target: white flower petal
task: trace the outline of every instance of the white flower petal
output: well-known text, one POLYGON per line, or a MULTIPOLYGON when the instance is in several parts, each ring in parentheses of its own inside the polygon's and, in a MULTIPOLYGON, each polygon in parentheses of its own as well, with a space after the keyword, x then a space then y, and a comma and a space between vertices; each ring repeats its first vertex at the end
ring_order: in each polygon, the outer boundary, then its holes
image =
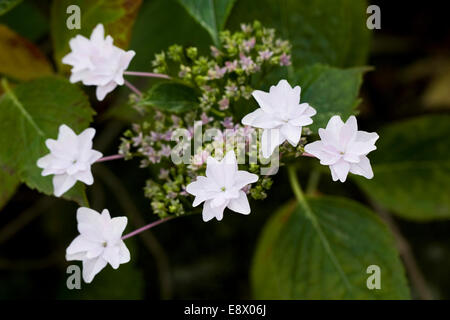
POLYGON ((334 171, 336 175, 341 182, 345 182, 349 171, 350 169, 350 164, 347 162, 343 160, 341 160, 336 163, 330 166, 334 171))
POLYGON ((95 135, 96 131, 94 128, 88 128, 86 129, 78 135, 78 146, 80 150, 88 149, 92 149, 92 141, 95 135))
POLYGON ((104 28, 102 24, 98 24, 94 29, 92 33, 91 34, 90 40, 94 42, 103 42, 104 40, 104 28))
POLYGON ((80 207, 77 211, 78 232, 90 241, 101 243, 105 241, 103 234, 103 228, 104 226, 101 219, 100 214, 96 211, 89 208, 84 207, 80 207))
MULTIPOLYGON (((66 255, 70 256, 81 253, 85 256, 87 251, 92 248, 91 247, 92 243, 84 237, 81 234, 74 239, 66 250, 66 255)), ((65 259, 68 260, 74 260, 73 258, 71 259, 65 259)))
POLYGON ((79 171, 73 174, 73 176, 75 179, 80 181, 88 185, 92 185, 94 181, 91 171, 92 170, 86 170, 84 171, 79 171))
POLYGON ((259 179, 258 175, 246 171, 240 170, 236 173, 234 184, 235 189, 241 189, 247 185, 255 182, 259 179))
POLYGON ((249 203, 247 197, 247 195, 242 191, 243 190, 239 191, 239 197, 236 199, 231 199, 227 207, 231 210, 242 214, 248 215, 251 211, 249 203))
POLYGON ((294 126, 288 123, 280 127, 280 132, 284 138, 286 138, 291 145, 295 147, 298 143, 300 141, 302 129, 301 127, 294 126))
POLYGON ((368 179, 372 179, 374 175, 372 169, 370 162, 370 161, 366 156, 362 156, 359 163, 357 163, 351 164, 350 168, 350 172, 354 174, 360 175, 368 179))
POLYGON ((313 123, 313 121, 309 116, 303 115, 305 116, 300 116, 300 117, 289 120, 289 122, 288 123, 294 126, 300 127, 309 125, 313 123))
POLYGON ((358 163, 360 160, 360 156, 358 155, 353 154, 349 153, 345 153, 343 157, 344 160, 351 163, 358 163))
POLYGON ((117 269, 119 267, 120 263, 120 247, 116 246, 112 246, 114 247, 107 247, 104 251, 102 258, 106 260, 106 262, 110 264, 113 268, 113 269, 117 269))
POLYGON ((105 234, 105 238, 110 241, 116 241, 120 240, 123 233, 126 227, 128 221, 127 217, 123 216, 119 217, 115 217, 111 219, 110 220, 110 227, 106 230, 105 234))
POLYGON ((380 136, 376 133, 375 132, 371 133, 363 131, 358 131, 356 137, 356 142, 361 142, 371 144, 375 144, 379 137, 380 136))
POLYGON ((263 111, 264 110, 260 108, 255 110, 255 111, 251 113, 246 115, 242 120, 242 124, 247 125, 258 128, 274 128, 282 123, 277 117, 272 114, 267 113, 263 111))
POLYGON ((253 96, 262 110, 264 112, 270 114, 274 113, 275 111, 271 104, 270 94, 263 91, 257 90, 256 90, 252 92, 253 96))
POLYGON ((70 254, 66 254, 66 261, 82 261, 86 259, 86 252, 80 252, 78 253, 70 254))
POLYGON ((262 154, 264 158, 269 158, 272 154, 276 147, 282 144, 285 140, 279 129, 264 129, 264 130, 261 137, 261 148, 262 154))
POLYGON ((354 116, 350 116, 347 121, 342 127, 339 135, 339 139, 340 145, 344 148, 356 138, 357 131, 357 122, 355 117, 354 116))
POLYGON ((107 264, 106 259, 105 261, 102 257, 98 257, 98 258, 83 260, 83 272, 82 270, 83 280, 87 283, 91 283, 94 278, 107 264))
POLYGON ((123 241, 121 241, 119 245, 119 258, 120 264, 123 264, 128 262, 131 260, 130 253, 128 249, 123 241))
POLYGON ((51 164, 54 159, 53 155, 52 154, 48 154, 42 157, 37 160, 37 166, 40 168, 45 168, 51 165, 51 164))
POLYGON ((59 197, 62 195, 75 185, 76 181, 73 177, 66 174, 63 174, 59 175, 55 175, 53 178, 54 196, 59 197))
POLYGON ((117 85, 114 81, 112 81, 107 84, 102 86, 97 86, 96 92, 96 96, 99 101, 102 101, 108 93, 109 93, 114 90, 117 85))
POLYGON ((202 214, 203 220, 205 222, 209 221, 214 218, 215 218, 219 221, 221 221, 223 217, 223 212, 225 208, 225 204, 219 207, 215 207, 211 206, 211 204, 212 200, 209 200, 204 203, 202 214))

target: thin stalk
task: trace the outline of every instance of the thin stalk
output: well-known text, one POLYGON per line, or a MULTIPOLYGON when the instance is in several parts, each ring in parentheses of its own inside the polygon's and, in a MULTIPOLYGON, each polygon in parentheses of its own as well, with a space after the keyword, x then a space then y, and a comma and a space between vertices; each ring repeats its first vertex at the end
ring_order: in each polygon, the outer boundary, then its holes
POLYGON ((165 74, 153 73, 145 72, 127 71, 126 71, 122 74, 126 75, 135 76, 145 77, 156 78, 171 79, 171 77, 165 74))
POLYGON ((158 225, 168 221, 174 218, 175 217, 170 217, 162 219, 161 219, 146 225, 138 229, 123 236, 122 235, 122 240, 132 237, 138 234, 154 227, 158 225))
POLYGON ((124 83, 129 89, 135 93, 140 97, 142 97, 142 92, 129 82, 126 80, 125 79, 124 83))
POLYGON ((102 162, 115 160, 119 159, 123 159, 124 157, 124 155, 116 154, 117 155, 112 155, 104 157, 101 158, 96 161, 97 162, 102 162))

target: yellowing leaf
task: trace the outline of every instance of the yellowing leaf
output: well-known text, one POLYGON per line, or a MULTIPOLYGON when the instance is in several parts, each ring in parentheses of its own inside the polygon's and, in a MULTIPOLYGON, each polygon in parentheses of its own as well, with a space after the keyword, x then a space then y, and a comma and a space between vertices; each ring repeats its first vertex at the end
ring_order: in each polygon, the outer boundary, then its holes
POLYGON ((52 73, 52 68, 46 57, 35 45, 19 35, 4 25, 0 25, 0 73, 12 78, 19 80, 28 80, 52 73))

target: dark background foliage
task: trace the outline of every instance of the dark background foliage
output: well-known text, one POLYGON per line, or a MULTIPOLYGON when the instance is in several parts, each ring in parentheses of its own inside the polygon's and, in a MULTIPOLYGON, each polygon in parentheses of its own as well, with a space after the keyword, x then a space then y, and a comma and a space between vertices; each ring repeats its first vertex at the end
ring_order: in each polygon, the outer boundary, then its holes
MULTIPOLYGON (((203 223, 198 216, 183 217, 162 225, 129 242, 132 249, 132 263, 122 266, 115 272, 109 267, 97 276, 95 286, 83 285, 83 291, 68 291, 65 286, 67 263, 64 259, 65 248, 76 234, 74 215, 76 204, 40 194, 22 185, 0 213, 0 298, 205 298, 250 298, 249 271, 257 239, 267 218, 282 205, 294 197, 289 189, 286 172, 282 170, 275 178, 274 185, 267 200, 252 203, 252 213, 244 222, 239 215, 228 214, 222 222, 203 223)), ((450 105, 450 78, 450 32, 447 14, 437 1, 424 5, 419 2, 384 1, 380 4, 382 15, 382 29, 374 31, 368 65, 374 66, 374 70, 365 75, 361 92, 362 102, 358 119, 367 131, 375 131, 382 125, 423 114, 446 114, 450 105)), ((450 298, 450 223, 446 221, 419 223, 409 222, 400 218, 391 218, 406 241, 400 244, 399 250, 405 262, 413 298, 450 298)), ((96 184, 87 190, 93 209, 100 210, 107 207, 114 213, 126 212, 130 219, 130 225, 139 225, 154 218, 150 211, 149 201, 139 192, 147 177, 145 170, 138 169, 138 163, 117 161, 93 167, 96 184)), ((132 69, 144 69, 153 54, 173 43, 206 43, 207 33, 191 21, 179 4, 171 1, 160 1, 155 5, 143 5, 139 14, 143 16, 149 11, 167 10, 173 14, 173 23, 180 26, 176 38, 163 36, 145 41, 132 38, 130 48, 142 48, 143 53, 134 60, 132 69)), ((49 1, 25 1, 0 20, 38 45, 46 54, 51 55, 51 41, 49 37, 49 1)), ((96 148, 107 154, 117 153, 118 139, 128 124, 124 121, 110 118, 115 106, 124 101, 127 93, 119 93, 94 106, 98 114, 96 148)), ((353 182, 349 181, 343 189, 341 184, 333 183, 327 173, 320 176, 319 189, 324 193, 345 196, 369 204, 366 198, 353 182)), ((145 28, 145 21, 138 17, 134 30, 145 28)))

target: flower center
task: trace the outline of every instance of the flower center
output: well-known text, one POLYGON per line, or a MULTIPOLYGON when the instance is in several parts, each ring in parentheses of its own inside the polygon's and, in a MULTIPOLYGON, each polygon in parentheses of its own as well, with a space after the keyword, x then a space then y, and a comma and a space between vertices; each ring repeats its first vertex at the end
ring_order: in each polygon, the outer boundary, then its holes
POLYGON ((106 241, 102 243, 102 245, 105 249, 107 246, 107 242, 106 241))
POLYGON ((226 190, 226 188, 225 187, 221 187, 220 191, 221 190, 223 192, 227 191, 226 190))

